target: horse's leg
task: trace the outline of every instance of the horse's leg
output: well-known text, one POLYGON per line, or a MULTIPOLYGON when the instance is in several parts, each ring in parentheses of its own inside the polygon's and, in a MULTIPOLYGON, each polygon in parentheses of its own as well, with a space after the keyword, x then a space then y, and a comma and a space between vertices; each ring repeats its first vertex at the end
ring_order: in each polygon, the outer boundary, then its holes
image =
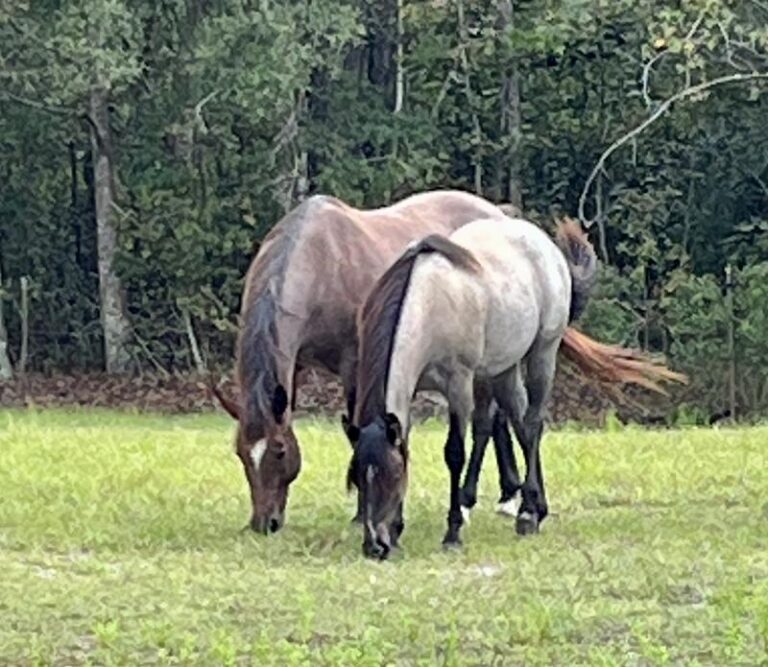
POLYGON ((508 428, 506 412, 498 408, 495 413, 493 419, 492 434, 499 476, 499 483, 501 494, 497 509, 497 513, 509 516, 516 516, 521 502, 521 482, 514 452, 512 439, 508 428))
MULTIPOLYGON (((352 423, 354 413, 356 398, 356 348, 352 348, 342 352, 342 359, 340 365, 340 373, 344 394, 346 401, 347 412, 346 419, 342 417, 342 422, 345 432, 348 425, 352 423)), ((358 489, 357 498, 357 507, 356 512, 352 519, 352 523, 362 523, 363 514, 362 501, 362 495, 358 489)))
POLYGON ((404 530, 404 525, 403 503, 401 502, 398 507, 396 518, 390 526, 390 536, 391 542, 390 546, 393 548, 399 548, 399 538, 404 530))
POLYGON ((295 413, 297 400, 298 378, 299 373, 304 369, 297 363, 295 367, 293 380, 291 402, 291 411, 295 413))
POLYGON ((509 432, 507 418, 511 421, 517 432, 527 409, 527 393, 522 380, 521 368, 518 364, 497 384, 500 385, 500 407, 494 418, 493 432, 502 497, 497 507, 497 512, 509 516, 517 516, 521 502, 521 481, 509 432))
POLYGON ((515 425, 515 429, 522 446, 526 462, 526 477, 522 487, 522 504, 518 514, 516 527, 518 534, 524 535, 537 532, 539 524, 549 514, 540 459, 540 445, 543 429, 543 419, 546 402, 549 397, 555 370, 559 340, 536 344, 527 357, 527 375, 526 380, 528 404, 522 420, 515 425))
POLYGON ((468 520, 469 512, 476 504, 477 496, 477 487, 486 448, 493 431, 493 414, 491 394, 487 385, 477 383, 474 392, 475 407, 472 417, 472 448, 463 486, 461 490, 461 503, 465 520, 468 520))
POLYGON ((451 380, 448 393, 450 416, 450 427, 444 451, 444 458, 450 474, 450 506, 447 519, 447 531, 443 539, 443 545, 447 547, 461 546, 460 531, 463 521, 461 509, 460 487, 461 475, 465 461, 464 440, 467 422, 472 413, 473 405, 473 379, 471 373, 456 374, 451 380))

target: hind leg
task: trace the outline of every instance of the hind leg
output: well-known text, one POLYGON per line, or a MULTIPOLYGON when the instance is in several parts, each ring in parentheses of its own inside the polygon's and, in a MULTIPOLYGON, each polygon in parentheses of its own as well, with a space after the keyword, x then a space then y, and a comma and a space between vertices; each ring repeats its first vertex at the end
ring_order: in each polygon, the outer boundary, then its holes
POLYGON ((527 373, 526 384, 528 396, 528 406, 521 425, 521 436, 525 442, 527 473, 523 489, 523 501, 517 521, 517 533, 522 534, 536 532, 540 523, 549 514, 540 456, 540 447, 543 430, 544 411, 550 394, 556 366, 557 355, 560 339, 554 341, 536 345, 527 358, 527 373))
POLYGON ((492 401, 490 388, 486 384, 476 383, 474 390, 474 396, 475 406, 472 417, 472 447, 464 483, 461 492, 461 503, 465 520, 476 503, 477 497, 477 487, 484 457, 488 442, 492 435, 494 426, 493 417, 495 406, 492 401))
POLYGON ((477 497, 477 487, 483 460, 489 439, 493 439, 499 477, 500 499, 496 510, 501 514, 516 516, 519 505, 520 489, 521 485, 511 437, 507 422, 507 415, 492 398, 492 387, 484 383, 476 383, 474 394, 475 404, 472 425, 473 444, 464 484, 461 491, 463 509, 466 519, 469 511, 475 506, 477 497))
POLYGON ((497 399, 509 408, 515 432, 523 450, 526 464, 526 476, 522 488, 522 503, 518 514, 516 528, 518 533, 522 535, 537 532, 540 523, 549 514, 540 459, 540 445, 543 429, 543 421, 546 402, 550 394, 556 363, 559 339, 551 342, 537 343, 527 355, 527 372, 525 386, 527 391, 521 392, 522 381, 519 375, 508 378, 504 388, 499 393, 497 399), (527 406, 522 411, 524 394, 527 394, 527 406))
POLYGON ((527 393, 522 378, 520 366, 519 365, 494 383, 494 395, 504 411, 499 410, 494 421, 494 437, 502 496, 497 507, 497 512, 507 516, 517 516, 522 500, 522 485, 507 424, 507 414, 512 425, 522 449, 523 445, 520 440, 519 429, 528 406, 527 393))
POLYGON ((520 503, 520 497, 521 483, 513 446, 513 442, 509 430, 507 420, 507 413, 497 408, 493 421, 493 438, 499 476, 499 482, 501 494, 497 509, 498 514, 510 516, 516 516, 520 503))

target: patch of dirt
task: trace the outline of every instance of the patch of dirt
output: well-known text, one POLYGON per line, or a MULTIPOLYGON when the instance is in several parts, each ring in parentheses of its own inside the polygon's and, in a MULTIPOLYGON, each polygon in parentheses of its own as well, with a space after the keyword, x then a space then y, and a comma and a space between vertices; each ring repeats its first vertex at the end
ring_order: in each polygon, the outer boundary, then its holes
MULTIPOLYGON (((38 374, 0 384, 0 407, 58 407, 81 406, 173 413, 187 413, 211 411, 219 408, 202 378, 190 375, 163 376, 152 374, 124 377, 95 373, 47 376, 38 374)), ((555 423, 574 421, 592 425, 603 425, 609 412, 616 414, 621 421, 634 421, 647 424, 659 423, 670 406, 669 398, 652 397, 646 392, 627 391, 626 400, 620 401, 597 385, 583 381, 566 367, 558 371, 549 408, 550 420, 555 423)), ((297 400, 297 415, 319 415, 337 417, 345 411, 346 403, 340 383, 333 376, 318 370, 312 369, 300 373, 297 400)), ((445 416, 447 403, 438 394, 426 393, 417 396, 414 406, 414 417, 419 420, 435 416, 445 416)), ((236 389, 230 381, 221 386, 231 396, 236 394, 236 389)))

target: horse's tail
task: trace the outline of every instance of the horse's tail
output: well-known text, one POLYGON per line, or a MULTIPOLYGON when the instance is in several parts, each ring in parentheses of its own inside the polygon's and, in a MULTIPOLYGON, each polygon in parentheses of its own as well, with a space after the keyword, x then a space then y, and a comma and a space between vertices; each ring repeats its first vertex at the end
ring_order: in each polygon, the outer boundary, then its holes
POLYGON ((403 304, 416 260, 422 255, 431 253, 443 256, 458 268, 473 273, 481 271, 480 264, 470 251, 441 235, 433 234, 411 244, 387 270, 370 291, 358 314, 358 329, 360 340, 358 367, 358 378, 355 423, 359 425, 373 419, 384 406, 386 384, 390 359, 403 304))
POLYGON ((572 278, 572 291, 569 318, 569 322, 575 321, 584 311, 597 276, 597 258, 594 250, 580 224, 570 218, 566 218, 558 224, 555 237, 556 243, 566 258, 572 278))
POLYGON ((569 326, 563 337, 560 350, 565 357, 574 363, 583 374, 599 381, 611 384, 635 384, 659 393, 667 394, 660 383, 667 382, 687 383, 687 377, 683 374, 675 372, 643 352, 626 348, 621 346, 601 343, 569 326))

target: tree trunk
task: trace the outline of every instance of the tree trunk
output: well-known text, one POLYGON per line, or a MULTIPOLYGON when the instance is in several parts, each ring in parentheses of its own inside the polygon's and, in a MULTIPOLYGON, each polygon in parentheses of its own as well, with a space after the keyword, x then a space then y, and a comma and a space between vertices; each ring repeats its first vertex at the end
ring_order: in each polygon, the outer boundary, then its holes
POLYGON ((403 19, 402 13, 403 11, 403 0, 397 0, 396 13, 397 11, 396 20, 396 58, 395 60, 396 72, 394 112, 396 114, 400 112, 402 108, 404 99, 404 68, 403 64, 404 54, 404 42, 403 19))
POLYGON ((13 377, 13 371, 8 352, 8 341, 7 330, 5 326, 2 293, 2 267, 0 267, 0 381, 9 380, 13 377))
MULTIPOLYGON (((507 201, 522 210, 521 157, 520 153, 522 134, 518 61, 515 57, 509 64, 503 76, 501 88, 501 129, 507 136, 507 145, 506 164, 507 172, 506 195, 507 201)), ((514 12, 512 0, 499 0, 499 31, 502 37, 513 25, 514 12)))
POLYGON ((115 261, 118 244, 114 200, 114 168, 108 112, 108 89, 103 86, 96 86, 91 90, 90 103, 91 137, 93 149, 95 212, 97 224, 97 238, 101 321, 104 337, 105 363, 107 373, 120 373, 127 371, 129 360, 127 345, 130 329, 126 314, 125 298, 120 279, 115 270, 115 261))

